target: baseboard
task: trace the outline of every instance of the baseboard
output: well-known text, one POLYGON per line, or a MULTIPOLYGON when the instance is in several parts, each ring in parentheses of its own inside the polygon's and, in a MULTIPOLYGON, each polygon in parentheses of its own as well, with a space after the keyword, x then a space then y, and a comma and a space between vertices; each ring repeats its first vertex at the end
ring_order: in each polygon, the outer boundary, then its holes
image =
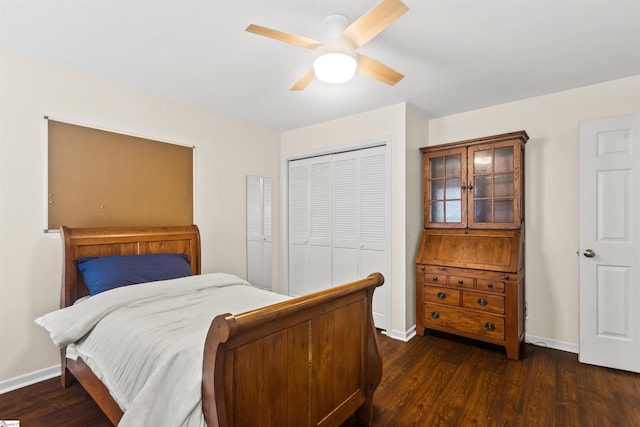
POLYGON ((29 373, 16 377, 1 381, 0 382, 0 394, 2 394, 39 382, 58 376, 60 377, 61 367, 58 363, 58 365, 47 368, 29 373))
POLYGON ((416 335, 416 328, 414 324, 409 330, 402 332, 404 331, 398 331, 394 330, 388 331, 383 331, 382 333, 390 337, 390 338, 402 341, 407 342, 416 335))
POLYGON ((525 334, 525 342, 529 344, 560 350, 573 353, 579 353, 579 345, 575 343, 571 343, 557 340, 549 338, 543 337, 527 334, 525 334))

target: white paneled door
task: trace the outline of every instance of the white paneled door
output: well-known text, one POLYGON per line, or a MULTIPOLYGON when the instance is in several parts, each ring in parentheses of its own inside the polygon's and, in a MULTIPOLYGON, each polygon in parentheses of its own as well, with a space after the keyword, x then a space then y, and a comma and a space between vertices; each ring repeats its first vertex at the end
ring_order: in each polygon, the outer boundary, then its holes
POLYGON ((637 270, 640 266, 640 224, 638 220, 640 212, 640 114, 580 122, 580 188, 579 261, 580 319, 580 339, 579 358, 580 362, 636 372, 640 372, 640 275, 637 270))
MULTIPOLYGON (((386 150, 386 146, 381 146, 297 160, 289 162, 289 291, 291 295, 301 295, 362 278, 373 272, 382 272, 388 282, 390 278, 389 195, 386 150)), ((375 325, 386 330, 390 320, 388 316, 388 290, 391 286, 387 283, 375 291, 373 308, 375 325)))

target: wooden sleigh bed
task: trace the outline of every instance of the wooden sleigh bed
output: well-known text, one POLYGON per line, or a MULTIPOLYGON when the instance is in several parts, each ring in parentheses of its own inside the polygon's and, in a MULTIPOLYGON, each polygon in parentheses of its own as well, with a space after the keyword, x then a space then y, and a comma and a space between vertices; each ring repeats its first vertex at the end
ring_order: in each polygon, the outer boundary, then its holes
MULTIPOLYGON (((383 284, 382 274, 374 273, 367 278, 323 291, 239 314, 223 314, 214 318, 209 328, 203 350, 204 360, 202 370, 202 410, 208 427, 255 426, 338 426, 353 415, 360 425, 371 425, 373 414, 373 394, 381 379, 382 367, 371 310, 374 289, 383 284)), ((61 308, 69 306, 89 293, 75 261, 80 257, 158 253, 184 253, 188 256, 194 276, 201 273, 200 235, 196 225, 175 227, 79 228, 62 227, 63 265, 61 308)), ((61 352, 63 387, 68 387, 75 377, 115 425, 124 414, 105 386, 82 360, 67 359, 64 347, 61 352)))

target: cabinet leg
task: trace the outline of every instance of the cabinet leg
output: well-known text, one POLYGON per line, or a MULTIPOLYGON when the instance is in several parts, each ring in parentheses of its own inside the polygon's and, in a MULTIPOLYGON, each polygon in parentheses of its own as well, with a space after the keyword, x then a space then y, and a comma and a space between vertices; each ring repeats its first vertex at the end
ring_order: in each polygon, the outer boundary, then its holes
POLYGON ((506 347, 506 354, 508 359, 515 360, 519 360, 520 358, 521 343, 517 341, 514 343, 507 343, 506 347))

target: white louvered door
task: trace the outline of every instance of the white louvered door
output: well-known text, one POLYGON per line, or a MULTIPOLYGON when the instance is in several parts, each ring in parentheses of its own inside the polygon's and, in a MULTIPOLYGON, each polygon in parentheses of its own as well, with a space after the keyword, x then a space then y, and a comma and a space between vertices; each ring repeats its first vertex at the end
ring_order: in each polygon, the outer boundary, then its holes
POLYGON ((288 214, 289 224, 289 294, 296 296, 307 294, 325 288, 327 283, 331 283, 331 190, 330 186, 331 170, 331 155, 309 158, 289 163, 289 210, 288 214))
MULTIPOLYGON (((382 272, 388 280, 390 276, 389 223, 389 192, 387 186, 386 147, 382 146, 293 161, 289 162, 289 290, 291 295, 300 295, 359 279, 373 272, 382 272)), ((376 290, 374 301, 374 319, 377 327, 387 329, 388 284, 376 290)))
POLYGON ((331 280, 331 191, 330 183, 331 173, 331 155, 312 159, 310 166, 310 227, 311 231, 310 238, 310 259, 308 273, 308 292, 314 292, 324 289, 331 280))
POLYGON ((261 259, 262 263, 262 282, 260 286, 266 289, 272 289, 272 182, 270 178, 265 177, 263 180, 263 196, 262 229, 263 233, 262 240, 262 255, 261 259))
MULTIPOLYGON (((379 272, 383 274, 386 280, 390 280, 390 244, 389 240, 390 212, 390 193, 387 189, 385 147, 378 147, 359 152, 359 229, 360 276, 364 276, 373 272, 379 272)), ((391 324, 387 309, 390 285, 384 285, 374 291, 373 310, 374 322, 377 327, 387 330, 387 326, 391 324)))
POLYGON ((253 284, 262 288, 271 289, 272 285, 272 234, 271 179, 267 177, 255 176, 247 176, 246 188, 247 194, 247 280, 253 284))
POLYGON ((347 152, 334 155, 333 198, 334 205, 333 210, 333 263, 331 284, 334 286, 359 279, 360 270, 359 253, 358 247, 359 243, 358 204, 358 165, 356 152, 347 152))
POLYGON ((309 200, 310 196, 309 183, 309 167, 308 162, 302 160, 289 163, 288 218, 288 238, 289 242, 288 251, 288 269, 289 291, 291 295, 298 296, 308 293, 309 249, 310 227, 310 211, 309 200))

